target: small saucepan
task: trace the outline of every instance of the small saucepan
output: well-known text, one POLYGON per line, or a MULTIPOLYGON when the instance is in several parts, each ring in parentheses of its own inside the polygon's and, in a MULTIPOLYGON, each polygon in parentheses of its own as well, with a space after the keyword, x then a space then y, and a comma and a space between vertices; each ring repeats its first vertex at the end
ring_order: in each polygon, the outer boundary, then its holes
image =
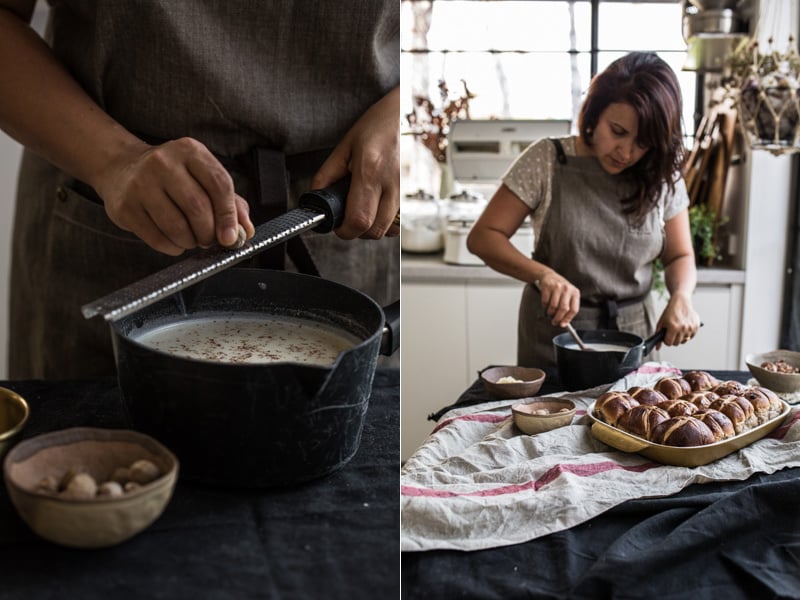
POLYGON ((552 338, 559 377, 563 386, 570 391, 592 388, 599 385, 613 382, 639 367, 642 363, 643 358, 649 354, 657 344, 664 340, 666 329, 662 329, 646 340, 635 334, 613 330, 586 330, 577 332, 589 349, 583 350, 577 345, 570 333, 563 333, 552 338))
MULTIPOLYGON (((181 462, 181 478, 217 485, 237 487, 270 487, 296 484, 328 474, 347 463, 359 447, 378 356, 392 354, 399 345, 399 302, 383 309, 360 291, 317 277, 264 269, 232 268, 112 323, 112 337, 123 404, 134 427, 158 439, 174 452, 181 462), (352 337, 352 346, 340 352, 332 364, 302 363, 287 359, 274 362, 241 363, 184 356, 145 344, 146 335, 196 323, 200 329, 210 315, 253 316, 253 326, 261 319, 288 319, 298 331, 316 324, 352 337)), ((270 331, 263 339, 279 335, 270 331)))

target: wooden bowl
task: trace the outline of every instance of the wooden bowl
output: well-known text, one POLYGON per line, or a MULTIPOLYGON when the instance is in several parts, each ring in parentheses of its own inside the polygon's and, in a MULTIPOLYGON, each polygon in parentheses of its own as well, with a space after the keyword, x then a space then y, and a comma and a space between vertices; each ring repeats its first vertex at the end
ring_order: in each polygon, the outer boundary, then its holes
POLYGON ((131 430, 88 428, 72 428, 37 436, 19 443, 8 453, 4 461, 4 478, 10 498, 20 516, 33 531, 47 540, 69 547, 90 548, 113 546, 131 538, 154 522, 162 513, 171 498, 178 475, 178 461, 171 452, 151 437, 131 430), (71 469, 86 472, 99 483, 109 480, 118 467, 127 467, 141 459, 149 460, 159 468, 158 478, 115 497, 98 496, 85 499, 70 499, 62 492, 41 490, 40 483, 48 477, 60 482, 71 469))
POLYGON ((532 397, 539 391, 545 379, 545 372, 540 369, 516 366, 494 366, 481 371, 480 377, 487 392, 498 399, 508 399, 532 397), (498 382, 506 377, 516 379, 520 382, 502 383, 498 382))
POLYGON ((14 392, 6 388, 0 387, 0 460, 4 456, 17 440, 29 417, 29 408, 25 400, 20 396, 14 392))
POLYGON ((792 367, 800 368, 800 352, 785 350, 777 350, 771 352, 747 355, 746 362, 751 373, 760 385, 778 393, 790 393, 800 391, 800 373, 790 374, 769 371, 760 366, 765 362, 774 362, 782 360, 792 367))
POLYGON ((558 398, 541 398, 528 403, 515 404, 511 407, 515 425, 526 434, 537 434, 570 424, 576 411, 576 405, 570 400, 558 398))

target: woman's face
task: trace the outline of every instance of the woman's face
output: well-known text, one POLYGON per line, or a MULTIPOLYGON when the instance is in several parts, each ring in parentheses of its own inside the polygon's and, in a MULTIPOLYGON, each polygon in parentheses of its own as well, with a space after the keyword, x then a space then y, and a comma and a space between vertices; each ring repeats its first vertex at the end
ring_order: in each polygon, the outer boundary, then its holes
POLYGON ((647 147, 642 146, 637 139, 638 135, 638 116, 631 105, 624 103, 612 103, 601 113, 591 138, 592 144, 591 149, 592 153, 598 160, 605 171, 612 175, 617 174, 637 163, 647 151, 647 147))

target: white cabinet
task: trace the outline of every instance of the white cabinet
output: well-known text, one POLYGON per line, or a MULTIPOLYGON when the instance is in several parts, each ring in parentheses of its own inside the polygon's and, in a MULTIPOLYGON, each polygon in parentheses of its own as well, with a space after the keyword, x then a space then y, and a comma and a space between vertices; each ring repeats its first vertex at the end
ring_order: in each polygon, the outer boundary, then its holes
POLYGON ((423 281, 410 283, 404 279, 402 286, 401 397, 401 459, 407 459, 437 424, 427 419, 428 415, 454 402, 477 378, 479 370, 491 364, 516 364, 517 314, 522 284, 511 280, 488 283, 466 281, 443 283, 423 281))

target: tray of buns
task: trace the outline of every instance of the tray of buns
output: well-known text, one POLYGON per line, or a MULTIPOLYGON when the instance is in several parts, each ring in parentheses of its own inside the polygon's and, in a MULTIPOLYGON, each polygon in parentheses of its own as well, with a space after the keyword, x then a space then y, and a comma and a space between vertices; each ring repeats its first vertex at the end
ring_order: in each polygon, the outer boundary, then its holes
POLYGON ((591 428, 592 434, 603 443, 625 452, 636 453, 663 464, 690 467, 705 465, 730 454, 766 436, 783 422, 790 409, 788 404, 767 388, 747 386, 735 381, 719 381, 705 371, 690 371, 681 376, 664 377, 651 387, 633 387, 625 391, 610 391, 603 394, 589 407, 587 413, 593 422, 591 428))

